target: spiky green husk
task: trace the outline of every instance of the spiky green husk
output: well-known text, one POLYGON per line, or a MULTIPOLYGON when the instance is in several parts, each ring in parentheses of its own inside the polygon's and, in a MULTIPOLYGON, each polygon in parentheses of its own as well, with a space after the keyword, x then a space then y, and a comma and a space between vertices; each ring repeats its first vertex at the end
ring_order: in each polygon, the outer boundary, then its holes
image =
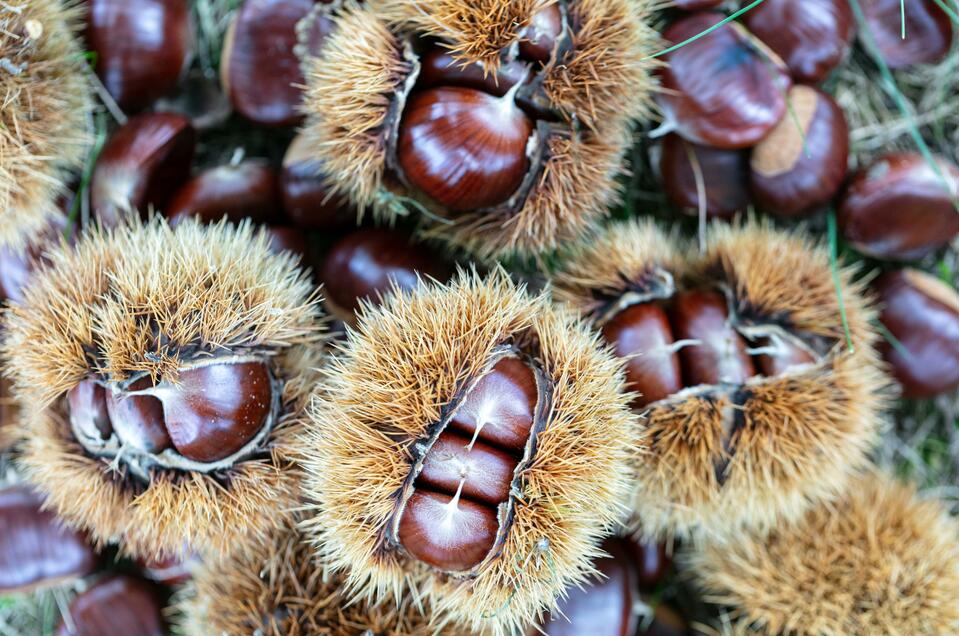
POLYGON ((594 319, 611 300, 645 287, 655 272, 669 272, 680 288, 720 282, 731 287, 740 314, 768 319, 793 331, 825 337, 835 345, 820 363, 770 378, 757 377, 746 382, 747 397, 737 406, 729 392, 718 391, 709 395, 679 394, 648 406, 650 452, 635 457, 637 480, 633 505, 636 531, 655 538, 686 537, 701 534, 735 534, 743 528, 771 528, 781 519, 796 519, 812 503, 842 492, 850 476, 867 462, 867 455, 879 439, 878 413, 885 405, 885 382, 873 347, 876 337, 870 324, 876 316, 851 268, 840 271, 842 301, 848 320, 853 350, 847 349, 837 291, 831 277, 829 252, 800 233, 776 231, 769 224, 750 221, 734 226, 710 225, 710 241, 703 255, 646 221, 633 221, 613 225, 595 242, 578 247, 554 279, 556 296, 594 319), (735 412, 742 420, 731 454, 724 448, 724 421, 735 412), (728 461, 721 481, 716 466, 728 461))
POLYGON ((122 550, 136 556, 161 556, 185 550, 226 552, 243 533, 263 533, 275 528, 298 502, 299 473, 290 459, 318 356, 322 326, 318 304, 307 276, 296 267, 293 256, 271 254, 267 237, 247 224, 236 227, 223 223, 205 227, 192 220, 171 228, 160 218, 146 223, 134 221, 110 231, 86 233, 75 247, 51 252, 49 264, 39 268, 22 302, 13 304, 5 318, 3 353, 21 411, 22 467, 60 515, 69 522, 91 531, 98 542, 120 541, 122 550), (266 441, 262 452, 217 475, 155 470, 148 485, 118 473, 118 464, 88 455, 73 436, 66 414, 64 393, 89 376, 116 382, 138 371, 173 381, 181 364, 203 356, 228 352, 256 351, 273 357, 274 374, 284 380, 281 417, 266 441))
POLYGON ((66 192, 70 172, 80 167, 89 145, 89 132, 93 102, 84 67, 86 63, 77 36, 82 24, 82 6, 74 0, 33 0, 0 5, 0 58, 4 63, 0 71, 0 215, 0 247, 21 250, 47 227, 52 218, 61 214, 57 199, 66 192))
POLYGON ((709 600, 729 608, 734 633, 808 636, 866 634, 879 636, 959 634, 959 526, 940 502, 918 498, 913 486, 897 482, 892 477, 869 471, 852 479, 845 495, 836 502, 812 507, 798 523, 779 526, 771 535, 744 534, 726 543, 715 543, 697 548, 683 558, 709 600))
POLYGON ((582 582, 593 570, 590 561, 599 554, 598 541, 623 514, 630 483, 629 458, 639 452, 641 423, 629 410, 621 366, 599 346, 595 335, 569 313, 551 308, 544 296, 530 297, 499 269, 486 279, 465 273, 448 286, 423 284, 410 294, 392 294, 380 308, 365 307, 357 326, 325 372, 324 393, 316 397, 312 414, 314 424, 303 444, 308 479, 303 490, 317 503, 305 526, 314 537, 320 556, 336 571, 344 571, 350 592, 365 599, 416 597, 427 599, 438 614, 454 624, 498 634, 521 630, 536 620, 568 586, 582 582), (510 342, 527 343, 553 387, 553 406, 538 441, 535 461, 526 472, 514 519, 499 556, 485 565, 475 578, 464 580, 441 575, 380 541, 396 505, 395 495, 412 469, 413 444, 421 440, 466 379, 476 376, 488 362, 495 347, 510 342))

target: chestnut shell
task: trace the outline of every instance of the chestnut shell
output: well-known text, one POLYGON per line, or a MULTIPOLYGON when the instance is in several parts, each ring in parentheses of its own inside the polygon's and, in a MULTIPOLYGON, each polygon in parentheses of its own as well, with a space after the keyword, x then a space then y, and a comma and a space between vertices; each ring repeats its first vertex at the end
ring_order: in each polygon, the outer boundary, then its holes
POLYGON ((69 613, 75 628, 72 632, 65 623, 61 622, 56 632, 56 636, 105 636, 110 635, 165 636, 166 632, 158 591, 149 583, 129 576, 120 575, 104 579, 77 596, 70 604, 69 613))
POLYGON ((726 150, 699 145, 685 140, 674 132, 664 138, 661 146, 660 171, 664 192, 671 203, 685 213, 694 216, 698 214, 700 205, 696 174, 690 160, 690 153, 698 162, 705 192, 705 206, 707 217, 730 218, 738 212, 746 210, 751 201, 748 185, 749 174, 748 153, 742 150, 726 150))

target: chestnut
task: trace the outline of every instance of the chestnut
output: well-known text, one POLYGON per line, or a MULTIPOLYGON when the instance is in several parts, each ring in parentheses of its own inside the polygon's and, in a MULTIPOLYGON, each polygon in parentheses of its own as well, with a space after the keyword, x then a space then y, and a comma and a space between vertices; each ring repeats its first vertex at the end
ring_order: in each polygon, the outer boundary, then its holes
POLYGON ((319 162, 312 153, 309 142, 302 133, 296 136, 290 144, 284 156, 279 181, 283 208, 286 214, 295 225, 302 228, 329 231, 342 229, 355 225, 357 215, 355 210, 339 196, 333 192, 319 162))
POLYGON ((949 16, 934 0, 860 0, 866 22, 860 32, 860 37, 867 46, 874 44, 886 64, 893 69, 900 69, 919 64, 931 64, 942 60, 951 49, 954 29, 949 16), (904 15, 905 17, 905 39, 902 34, 904 15))
POLYGON ((178 190, 163 211, 173 224, 190 215, 198 216, 205 223, 215 222, 226 216, 231 222, 238 223, 248 218, 255 223, 275 222, 280 211, 280 199, 277 175, 264 160, 247 160, 240 163, 214 167, 206 170, 191 179, 178 190))
POLYGON ((647 591, 653 591, 665 579, 672 567, 672 560, 664 543, 646 541, 630 540, 628 546, 636 568, 640 589, 647 591))
MULTIPOLYGON (((679 134, 690 141, 723 149, 739 149, 754 145, 767 135, 786 113, 785 93, 792 83, 782 61, 738 23, 730 23, 670 53, 663 59, 669 63, 661 72, 663 90, 658 97, 667 121, 679 134)), ((662 37, 671 44, 683 42, 722 22, 724 15, 714 12, 699 12, 681 18, 666 29, 662 37)))
MULTIPOLYGON (((412 243, 408 235, 400 231, 383 229, 360 229, 342 238, 332 246, 320 268, 320 278, 323 283, 327 301, 338 314, 348 314, 358 308, 361 298, 376 302, 394 286, 405 291, 412 288, 417 284, 417 274, 443 281, 451 276, 453 269, 443 256, 426 246, 412 243)), ((344 320, 350 316, 343 315, 344 320)))
POLYGON ((90 199, 92 209, 101 224, 109 226, 117 224, 123 217, 135 212, 146 213, 148 206, 163 208, 169 197, 188 178, 196 142, 196 132, 184 116, 170 113, 147 113, 132 118, 114 132, 104 145, 91 176, 90 199))
POLYGON ((686 11, 694 11, 716 7, 722 4, 725 0, 670 0, 668 6, 674 7, 686 11))
POLYGON ((544 7, 532 15, 528 24, 520 31, 519 54, 523 59, 544 64, 550 61, 556 48, 564 26, 562 12, 558 3, 554 3, 544 7))
POLYGON ((295 228, 278 226, 265 226, 264 231, 269 235, 269 243, 271 250, 277 253, 286 251, 298 255, 303 266, 313 266, 312 262, 310 246, 304 233, 295 228))
POLYGON ((524 81, 527 71, 527 65, 517 59, 500 64, 495 72, 490 72, 479 63, 465 64, 444 48, 437 46, 432 48, 422 56, 420 73, 417 79, 417 87, 422 89, 452 86, 475 89, 497 96, 503 96, 516 84, 524 81))
POLYGON ((790 0, 766 0, 746 13, 743 19, 745 26, 783 60, 795 81, 813 84, 822 82, 836 66, 840 64, 848 52, 855 29, 855 19, 848 0, 806 0, 800 3, 790 0))
POLYGON ((750 185, 756 202, 765 212, 782 217, 791 217, 814 211, 830 203, 842 187, 848 173, 849 135, 848 125, 841 108, 828 94, 810 86, 798 85, 791 89, 788 96, 794 116, 785 117, 766 138, 753 148, 750 164, 750 185))
POLYGON ((700 206, 704 204, 707 217, 731 218, 735 213, 745 210, 750 203, 750 194, 747 186, 749 173, 747 152, 740 150, 726 150, 699 145, 685 140, 674 132, 662 139, 660 160, 660 174, 664 192, 669 202, 685 213, 695 215, 699 213, 700 206), (697 176, 702 179, 705 201, 701 203, 697 176), (698 172, 692 163, 691 159, 698 163, 698 172))
POLYGON ((196 554, 184 557, 169 556, 160 558, 145 558, 137 559, 137 563, 143 575, 149 579, 167 586, 181 585, 192 579, 193 570, 201 563, 196 554))
POLYGON ((63 232, 67 224, 67 217, 63 215, 51 216, 45 230, 41 231, 29 244, 23 247, 17 247, 7 244, 0 247, 0 296, 11 301, 18 302, 23 299, 24 289, 28 284, 37 266, 44 262, 43 252, 47 247, 60 241, 63 232))
POLYGON ((880 322, 895 340, 881 344, 881 351, 894 377, 902 387, 902 396, 909 398, 927 398, 956 389, 959 385, 959 293, 952 287, 933 276, 915 269, 905 269, 884 274, 873 283, 881 309, 880 322))
POLYGON ((526 147, 533 130, 533 121, 515 104, 514 93, 518 85, 500 97, 473 89, 453 87, 431 89, 412 95, 406 107, 400 127, 397 152, 399 163, 408 182, 451 212, 464 212, 494 207, 508 201, 523 182, 530 165, 526 147))
POLYGON ((162 97, 155 102, 153 110, 157 112, 169 112, 181 114, 187 117, 196 130, 205 131, 222 126, 229 118, 232 113, 232 106, 215 76, 211 77, 204 71, 198 69, 189 72, 172 94, 162 97))
POLYGON ((125 109, 141 109, 172 90, 188 65, 193 47, 189 3, 185 0, 89 0, 86 37, 90 49, 96 53, 95 70, 109 93, 125 109))
POLYGON ((62 618, 55 636, 105 636, 110 635, 165 636, 166 631, 159 591, 146 581, 123 575, 117 575, 103 579, 73 599, 68 608, 69 622, 62 618))
POLYGON ((222 85, 237 112, 254 123, 267 126, 285 126, 297 123, 302 118, 298 108, 301 98, 301 87, 305 81, 295 49, 297 42, 297 25, 314 8, 314 0, 245 0, 230 25, 225 38, 220 68, 222 85))
POLYGON ((23 486, 13 486, 0 490, 0 589, 3 594, 29 591, 42 586, 52 586, 90 574, 96 569, 98 562, 97 554, 83 533, 68 528, 50 511, 42 510, 43 499, 32 490, 23 486))
POLYGON ((919 153, 893 153, 880 158, 855 176, 841 199, 838 216, 839 225, 845 238, 860 252, 878 258, 898 260, 912 260, 920 258, 950 243, 959 231, 959 167, 942 158, 936 158, 938 171, 919 153))
MULTIPOLYGON (((164 421, 163 404, 154 397, 145 395, 129 396, 110 390, 105 395, 110 430, 115 433, 121 444, 128 448, 150 454, 157 454, 173 446, 164 421)), ((129 386, 130 390, 143 390, 151 386, 150 378, 142 378, 129 386)), ((83 382, 70 392, 82 390, 83 382)), ((76 419, 79 420, 86 414, 84 409, 76 419)), ((97 426, 102 438, 102 426, 97 426)), ((71 424, 75 419, 71 410, 71 424)), ((75 404, 71 399, 71 408, 75 404)))
POLYGON ((696 290, 680 293, 675 298, 671 312, 677 340, 689 340, 690 344, 679 351, 684 365, 686 382, 693 384, 741 383, 756 373, 745 341, 728 323, 727 299, 719 292, 710 290, 696 290))

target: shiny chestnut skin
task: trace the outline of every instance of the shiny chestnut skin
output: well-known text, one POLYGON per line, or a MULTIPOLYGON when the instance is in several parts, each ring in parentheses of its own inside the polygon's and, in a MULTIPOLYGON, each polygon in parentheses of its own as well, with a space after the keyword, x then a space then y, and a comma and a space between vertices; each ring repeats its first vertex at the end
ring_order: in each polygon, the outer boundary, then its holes
POLYGON ((417 81, 417 87, 423 89, 450 86, 475 89, 497 96, 503 96, 516 84, 525 78, 528 66, 519 61, 508 61, 501 64, 496 73, 487 73, 483 66, 477 63, 465 64, 452 56, 445 48, 433 47, 420 58, 421 68, 417 81))
POLYGON ((313 8, 314 0, 245 0, 227 31, 221 61, 221 82, 236 111, 252 122, 266 126, 287 126, 297 123, 301 118, 298 108, 302 92, 301 86, 305 83, 300 62, 294 51, 297 44, 296 26, 313 8))
POLYGON ((744 23, 749 30, 782 58, 795 81, 813 84, 823 81, 835 67, 841 63, 848 51, 855 31, 855 19, 848 0, 805 0, 799 3, 792 0, 766 0, 743 16, 744 23))
POLYGON ((310 144, 300 133, 293 140, 285 153, 279 180, 279 185, 284 212, 296 226, 308 229, 331 231, 356 226, 356 211, 341 197, 333 194, 324 174, 320 162, 315 158, 310 144))
MULTIPOLYGON (((156 454, 172 447, 172 442, 164 422, 163 404, 153 396, 139 395, 126 397, 111 390, 105 393, 107 410, 111 428, 123 443, 144 452, 156 454)), ((130 390, 136 391, 149 388, 151 383, 149 378, 143 378, 130 385, 130 390)))
POLYGON ((920 258, 948 244, 959 232, 959 211, 955 205, 959 194, 959 168, 944 159, 937 159, 942 177, 918 153, 897 153, 884 156, 855 176, 843 196, 839 209, 838 221, 845 238, 859 251, 872 257, 896 260, 911 260, 920 258))
POLYGON ((903 8, 901 0, 860 0, 864 16, 872 37, 861 32, 860 37, 867 42, 872 41, 888 66, 893 69, 900 69, 919 64, 931 64, 942 60, 951 49, 954 28, 948 15, 932 0, 905 0, 905 22, 906 38, 902 39, 902 22, 903 8))
POLYGON ((148 113, 134 117, 114 132, 104 145, 91 177, 90 198, 92 209, 101 224, 111 226, 119 222, 128 211, 136 210, 145 215, 148 206, 163 208, 170 195, 188 179, 196 142, 196 133, 188 119, 180 115, 169 113, 148 113))
POLYGON ((756 373, 744 339, 727 322, 728 312, 726 299, 720 292, 709 290, 693 290, 678 294, 674 299, 672 310, 673 325, 677 339, 699 341, 680 350, 687 383, 691 385, 727 383, 741 383, 756 373))
POLYGON ((563 17, 558 4, 552 4, 545 7, 534 14, 527 25, 520 31, 519 54, 521 58, 531 61, 546 64, 550 59, 563 29, 563 17))
POLYGON ((148 579, 167 586, 174 586, 183 584, 192 579, 192 570, 199 562, 198 556, 192 555, 182 558, 174 557, 139 559, 136 562, 142 574, 148 579))
POLYGON ((410 184, 451 212, 464 212, 493 207, 505 203, 519 189, 530 166, 526 151, 528 141, 533 130, 533 121, 517 106, 510 93, 497 97, 474 89, 455 87, 442 87, 413 94, 406 106, 399 130, 397 154, 405 178, 410 184))
POLYGON ((303 232, 295 228, 278 226, 265 226, 264 231, 269 235, 269 247, 274 253, 287 252, 291 252, 300 257, 301 265, 305 267, 312 267, 313 263, 310 247, 306 237, 303 232))
POLYGON ((9 246, 0 247, 0 295, 10 301, 19 302, 23 300, 24 289, 28 284, 36 268, 45 261, 44 250, 59 243, 63 237, 63 233, 67 226, 68 219, 65 214, 52 217, 47 226, 26 248, 17 249, 9 246))
POLYGON ((909 398, 927 398, 959 388, 959 293, 952 287, 930 275, 913 268, 885 273, 874 284, 881 310, 880 321, 898 343, 883 342, 880 347, 893 376, 901 384, 903 396, 909 398))
POLYGON ((75 628, 72 632, 64 620, 56 630, 56 636, 117 636, 121 635, 152 636, 164 636, 166 632, 163 616, 163 610, 158 591, 148 582, 128 576, 119 575, 103 579, 76 597, 69 605, 69 614, 75 628))
POLYGON ((412 494, 399 520, 398 540, 412 557, 445 571, 462 572, 475 568, 489 555, 494 546, 499 525, 498 506, 509 500, 513 477, 531 430, 538 397, 535 375, 526 363, 514 357, 504 357, 468 391, 449 425, 427 451, 412 494))
POLYGON ((96 569, 98 562, 97 554, 84 535, 63 525, 52 512, 41 510, 43 499, 29 488, 22 486, 13 486, 0 490, 0 593, 24 592, 44 586, 51 586, 88 575, 96 569))
POLYGON ((790 90, 789 97, 795 117, 785 117, 764 140, 754 147, 750 162, 750 184, 755 201, 765 211, 776 216, 791 217, 814 211, 827 205, 840 191, 848 172, 849 136, 848 126, 841 108, 828 94, 812 87, 797 85, 790 90))
POLYGON ((320 278, 324 285, 326 297, 339 308, 348 311, 357 310, 360 300, 365 298, 376 302, 395 285, 400 289, 412 289, 417 283, 417 273, 443 281, 447 280, 453 273, 453 269, 440 254, 426 246, 413 244, 408 235, 400 231, 384 229, 361 229, 345 236, 332 246, 320 268, 320 278))
POLYGON ((629 550, 636 568, 640 590, 652 591, 665 579, 672 567, 672 560, 667 553, 666 545, 662 543, 640 542, 631 539, 628 543, 629 550))
POLYGON ((206 223, 217 222, 224 216, 236 224, 249 217, 254 223, 265 223, 275 221, 279 215, 280 197, 277 175, 264 160, 247 160, 240 163, 214 167, 201 172, 186 183, 178 190, 164 210, 165 215, 174 223, 190 216, 196 216, 206 223))
MULTIPOLYGON (((672 52, 663 58, 669 63, 661 72, 662 90, 659 100, 667 120, 682 137, 697 143, 724 149, 739 149, 754 145, 767 135, 786 113, 784 94, 792 83, 781 61, 737 23, 730 23, 672 52)), ((695 36, 720 22, 725 16, 715 12, 697 12, 682 18, 667 28, 662 37, 670 44, 677 44, 695 36)))
POLYGON ((696 173, 690 159, 691 154, 698 163, 704 187, 706 216, 712 218, 730 218, 736 213, 745 210, 750 203, 750 193, 747 186, 749 174, 748 152, 740 150, 726 150, 699 145, 685 140, 674 132, 663 138, 660 160, 660 174, 664 192, 671 203, 685 213, 696 216, 699 212, 700 204, 696 173))
POLYGON ((88 0, 88 19, 86 37, 89 48, 96 53, 96 72, 112 97, 125 109, 141 109, 172 90, 176 85, 191 58, 192 42, 189 3, 185 0, 88 0))
POLYGON ((84 380, 68 391, 67 396, 71 426, 85 436, 93 438, 108 439, 114 432, 107 402, 107 390, 100 384, 92 380, 84 380))
POLYGON ((670 348, 675 341, 666 311, 656 304, 639 304, 628 307, 609 320, 602 328, 602 334, 605 340, 612 345, 617 356, 627 358, 626 366, 628 387, 639 394, 634 403, 639 408, 679 392, 684 386, 678 354, 670 348))

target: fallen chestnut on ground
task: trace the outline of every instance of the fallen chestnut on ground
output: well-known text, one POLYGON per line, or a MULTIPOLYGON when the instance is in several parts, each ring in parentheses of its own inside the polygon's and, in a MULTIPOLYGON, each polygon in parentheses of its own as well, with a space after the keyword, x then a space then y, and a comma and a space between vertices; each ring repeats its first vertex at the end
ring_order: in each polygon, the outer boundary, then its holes
POLYGON ((146 107, 160 97, 172 91, 188 65, 193 47, 189 3, 185 0, 90 0, 87 4, 87 22, 86 37, 89 48, 95 53, 95 69, 106 89, 122 108, 136 110, 146 107))
POLYGON ((956 389, 959 385, 959 294, 954 288, 931 275, 913 268, 885 273, 874 284, 881 310, 880 321, 891 337, 881 345, 881 349, 894 377, 902 388, 903 396, 909 398, 927 398, 956 389))
POLYGON ((225 216, 232 222, 238 223, 246 218, 255 223, 267 223, 279 220, 281 206, 277 175, 265 160, 250 159, 238 163, 214 167, 203 171, 185 183, 173 196, 164 209, 164 213, 173 224, 189 216, 195 216, 207 223, 218 221, 225 216))
POLYGON ((781 232, 754 220, 732 225, 716 222, 709 227, 709 239, 703 254, 646 221, 613 224, 593 242, 578 247, 553 277, 554 294, 593 322, 618 356, 624 357, 634 408, 648 415, 649 450, 636 453, 632 526, 645 540, 734 535, 745 528, 767 528, 800 515, 809 504, 840 491, 857 467, 864 465, 878 434, 877 417, 886 383, 874 347, 877 337, 869 322, 875 314, 848 270, 842 273, 843 301, 854 351, 848 349, 827 249, 812 245, 802 234, 781 232))
POLYGON ((887 65, 893 69, 900 69, 919 64, 931 64, 942 60, 952 48, 954 27, 948 14, 933 0, 862 0, 861 4, 866 22, 860 32, 860 39, 868 45, 874 44, 887 65), (904 18, 905 37, 902 36, 904 18))
POLYGON ((73 599, 68 608, 69 619, 62 618, 56 632, 56 636, 101 636, 125 634, 141 636, 166 636, 166 631, 160 592, 147 582, 130 576, 118 575, 103 579, 73 599))
POLYGON ((795 81, 814 84, 825 80, 831 71, 842 62, 848 52, 855 29, 854 15, 848 0, 809 0, 799 3, 789 0, 765 0, 744 15, 743 20, 748 30, 781 57, 795 81))
POLYGON ((464 0, 442 0, 430 3, 386 2, 351 7, 335 15, 335 26, 320 55, 309 63, 305 109, 311 117, 307 130, 313 154, 356 207, 390 219, 415 211, 421 211, 430 235, 488 257, 514 252, 529 253, 551 248, 580 234, 607 212, 633 120, 647 113, 654 41, 645 2, 574 0, 546 5, 498 0, 482 5, 464 0))
POLYGON ((67 528, 52 512, 41 510, 43 498, 27 486, 12 486, 0 490, 0 592, 5 594, 26 592, 42 587, 50 587, 80 578, 93 572, 98 564, 97 554, 83 533, 67 528))
POLYGON ((840 202, 838 221, 843 235, 857 250, 872 257, 896 260, 912 260, 920 258, 949 244, 959 231, 959 168, 944 158, 936 158, 938 171, 919 153, 894 153, 880 158, 857 174, 850 183, 840 202))
POLYGON ((629 487, 625 462, 642 431, 638 416, 630 412, 618 363, 601 349, 586 325, 549 305, 545 296, 530 297, 499 269, 487 278, 464 273, 447 285, 435 283, 385 297, 380 305, 363 312, 328 372, 324 388, 315 394, 311 416, 316 425, 304 440, 304 463, 310 475, 303 491, 316 504, 304 522, 329 568, 345 573, 345 584, 375 599, 418 597, 431 604, 450 626, 501 633, 519 631, 536 622, 567 587, 589 571, 586 551, 597 548, 629 487), (540 568, 548 568, 552 576, 543 580, 540 568))
POLYGON ((765 139, 753 148, 750 163, 750 181, 752 193, 758 205, 765 211, 776 216, 791 217, 816 211, 830 203, 839 191, 845 181, 848 169, 849 141, 848 126, 842 110, 830 96, 815 88, 800 85, 792 88, 788 95, 792 110, 791 115, 784 118, 765 139))
POLYGON ((663 138, 660 160, 660 175, 664 191, 669 201, 686 214, 697 215, 701 207, 705 209, 707 217, 730 218, 737 212, 745 211, 750 202, 748 184, 749 170, 748 166, 749 156, 745 151, 717 149, 688 142, 674 132, 663 138), (703 191, 701 201, 700 186, 703 191))
POLYGON ((196 142, 196 133, 187 119, 181 115, 170 113, 148 113, 134 117, 112 133, 101 151, 92 174, 90 186, 90 202, 94 215, 102 225, 111 226, 132 215, 145 215, 150 207, 163 208, 171 195, 188 179, 196 142))
MULTIPOLYGON (((781 60, 738 23, 732 22, 664 56, 668 64, 660 72, 663 90, 657 97, 664 112, 666 124, 686 139, 697 143, 724 149, 740 149, 754 145, 767 135, 786 113, 785 93, 791 84, 787 70, 781 60)), ((679 44, 718 24, 725 16, 716 12, 697 12, 681 18, 667 28, 662 35, 668 44, 679 44)))
POLYGON ((51 266, 36 272, 29 297, 12 305, 5 322, 4 356, 21 412, 22 467, 60 516, 102 541, 118 541, 121 551, 137 558, 159 560, 212 550, 219 554, 237 548, 246 534, 274 526, 297 501, 297 474, 286 470, 292 452, 290 439, 302 424, 297 416, 321 349, 316 345, 322 327, 312 285, 290 255, 274 255, 267 234, 254 233, 249 222, 236 226, 224 223, 206 226, 188 218, 173 228, 160 217, 148 222, 129 221, 110 232, 86 232, 74 248, 50 252, 51 266))

